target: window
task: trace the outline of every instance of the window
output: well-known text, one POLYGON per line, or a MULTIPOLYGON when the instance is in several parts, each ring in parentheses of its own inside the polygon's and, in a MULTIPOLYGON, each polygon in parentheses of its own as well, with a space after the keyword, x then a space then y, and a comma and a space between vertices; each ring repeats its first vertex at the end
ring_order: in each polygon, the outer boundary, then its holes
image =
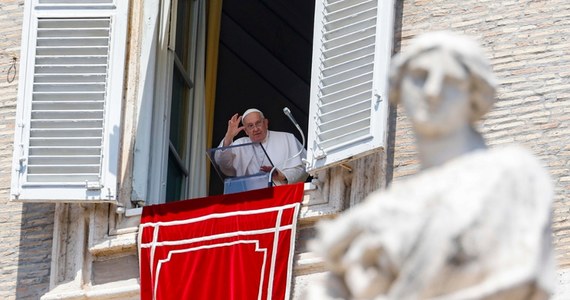
POLYGON ((192 109, 191 105, 193 88, 193 61, 192 55, 196 46, 192 47, 193 42, 192 21, 192 2, 182 1, 178 1, 176 10, 173 10, 176 14, 175 22, 171 22, 171 31, 175 33, 175 42, 171 45, 175 48, 170 50, 173 62, 172 80, 171 87, 170 115, 166 188, 166 201, 177 200, 183 196, 183 186, 189 174, 187 159, 187 148, 191 137, 187 134, 189 130, 189 118, 192 114, 192 109))
MULTIPOLYGON (((373 1, 351 0, 336 2, 317 1, 315 17, 315 34, 313 38, 313 70, 311 76, 311 90, 308 144, 309 170, 313 172, 380 149, 385 146, 388 110, 387 93, 387 75, 393 35, 393 1, 373 1)), ((154 149, 149 155, 151 163, 148 169, 135 158, 135 169, 142 169, 135 178, 133 198, 143 199, 148 204, 163 202, 167 199, 179 199, 206 195, 201 190, 205 185, 205 167, 191 167, 192 162, 203 162, 203 153, 206 148, 203 124, 204 99, 200 97, 199 71, 204 69, 198 65, 204 61, 198 50, 205 48, 199 37, 205 29, 198 13, 201 1, 194 1, 189 12, 176 1, 162 4, 158 37, 156 50, 158 54, 154 98, 152 139, 148 137, 136 140, 148 140, 154 149), (183 54, 178 47, 184 43, 186 37, 191 43, 187 53, 183 54), (186 106, 176 111, 185 115, 171 115, 177 103, 186 106), (163 115, 169 123, 156 125, 163 115), (186 70, 189 81, 182 77, 180 70, 186 70), (183 135, 172 135, 174 127, 181 128, 175 132, 183 135), (163 102, 159 99, 173 99, 170 103, 163 102), (186 122, 192 122, 191 132, 186 122), (179 102, 175 99, 184 99, 189 102, 179 102), (189 28, 185 34, 180 28, 189 28), (144 175, 151 179, 143 181, 144 175), (179 20, 185 14, 187 19, 179 20), (148 186, 148 192, 141 192, 148 186), (191 188, 192 183, 198 187, 191 188)), ((239 95, 228 91, 224 87, 219 94, 239 95)), ((222 108, 227 110, 235 105, 235 100, 222 108)), ((231 8, 239 10, 239 4, 233 3, 231 8)), ((239 70, 230 70, 224 74, 233 72, 238 74, 239 70)), ((143 155, 145 147, 136 147, 141 150, 143 155)), ((256 69, 256 74, 266 74, 256 69)), ((261 96, 249 99, 265 99, 261 96)), ((222 133, 226 128, 218 128, 222 133)), ((216 124, 225 124, 219 120, 216 124)), ((214 135, 215 140, 220 134, 214 135)))
POLYGON ((71 4, 67 1, 25 1, 18 101, 16 123, 11 196, 13 200, 31 201, 116 201, 117 172, 123 76, 127 22, 128 1, 94 1, 84 0, 71 4))
POLYGON ((150 76, 143 80, 155 81, 152 89, 143 90, 135 156, 132 200, 143 200, 147 205, 201 196, 205 195, 205 107, 203 96, 203 79, 205 19, 204 1, 163 1, 155 7, 145 6, 145 15, 155 22, 158 29, 158 36, 154 37, 152 28, 144 33, 148 39, 143 42, 148 52, 149 65, 143 65, 143 74, 157 73, 155 77, 150 76), (156 69, 151 68, 155 62, 156 69), (156 42, 156 47, 150 46, 156 42), (153 62, 152 56, 157 56, 153 62))
POLYGON ((352 0, 332 2, 321 0, 317 0, 315 14, 315 31, 313 50, 313 67, 311 77, 311 92, 308 143, 308 170, 312 172, 377 150, 385 147, 386 143, 388 108, 387 90, 388 86, 388 71, 392 48, 394 1, 370 1, 352 0))

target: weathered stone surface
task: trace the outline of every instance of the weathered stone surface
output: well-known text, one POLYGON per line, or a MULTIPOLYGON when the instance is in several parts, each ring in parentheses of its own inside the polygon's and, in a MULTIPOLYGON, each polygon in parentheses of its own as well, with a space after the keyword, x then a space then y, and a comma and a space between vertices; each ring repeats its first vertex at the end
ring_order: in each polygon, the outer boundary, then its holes
POLYGON ((552 194, 550 178, 534 157, 521 147, 508 147, 487 151, 477 151, 454 160, 444 166, 426 170, 417 175, 395 183, 388 190, 373 193, 360 205, 333 221, 323 222, 319 225, 320 236, 314 246, 325 259, 327 266, 331 272, 328 279, 330 286, 326 284, 320 292, 313 290, 311 299, 372 299, 380 295, 393 299, 423 299, 430 298, 455 299, 492 299, 499 296, 503 299, 542 299, 554 289, 554 267, 551 243, 550 221, 552 194), (338 292, 345 285, 346 291, 338 292))

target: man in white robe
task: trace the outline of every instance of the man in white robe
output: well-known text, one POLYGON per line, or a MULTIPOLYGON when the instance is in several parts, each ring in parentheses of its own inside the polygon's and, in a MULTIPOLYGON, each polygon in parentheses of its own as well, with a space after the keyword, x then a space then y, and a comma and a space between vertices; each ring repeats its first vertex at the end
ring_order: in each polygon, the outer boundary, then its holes
POLYGON ((245 147, 231 147, 224 151, 216 152, 215 159, 221 170, 226 176, 240 176, 253 175, 261 172, 270 173, 274 167, 272 178, 276 185, 305 181, 308 176, 302 161, 306 156, 306 151, 292 133, 273 131, 268 130, 268 121, 260 110, 253 108, 246 110, 241 117, 236 113, 228 122, 228 128, 226 134, 219 147, 235 146, 250 143, 260 143, 263 149, 256 144, 245 147), (248 136, 233 140, 243 129, 248 136), (239 126, 241 120, 242 126, 239 126))

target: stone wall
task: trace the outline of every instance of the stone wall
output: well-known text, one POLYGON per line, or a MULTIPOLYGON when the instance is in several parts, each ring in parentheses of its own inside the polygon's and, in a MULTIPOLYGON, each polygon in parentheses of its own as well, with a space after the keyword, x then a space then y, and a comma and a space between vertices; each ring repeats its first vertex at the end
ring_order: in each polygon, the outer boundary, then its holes
POLYGON ((12 157, 17 88, 18 84, 23 7, 23 0, 3 0, 0 4, 0 173, 0 299, 37 299, 49 289, 49 275, 50 271, 54 204, 26 204, 9 202, 12 157))
MULTIPOLYGON (((488 144, 494 147, 515 143, 524 145, 540 158, 551 174, 556 194, 554 209, 554 239, 558 262, 561 269, 566 268, 570 265, 570 226, 569 214, 570 208, 570 100, 570 2, 563 0, 535 1, 426 0, 404 1, 398 15, 396 50, 406 51, 406 46, 411 38, 423 32, 439 30, 451 30, 464 33, 479 39, 489 56, 500 83, 495 107, 480 125, 488 144)), ((393 181, 419 171, 411 129, 399 107, 395 116, 396 121, 393 181)))

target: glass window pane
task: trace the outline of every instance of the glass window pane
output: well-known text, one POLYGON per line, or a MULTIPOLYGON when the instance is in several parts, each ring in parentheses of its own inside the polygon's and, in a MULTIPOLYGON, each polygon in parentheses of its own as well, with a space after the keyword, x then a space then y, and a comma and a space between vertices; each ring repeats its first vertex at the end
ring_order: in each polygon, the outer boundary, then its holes
POLYGON ((188 162, 187 153, 191 138, 189 130, 189 124, 192 113, 192 106, 191 88, 185 80, 183 74, 191 81, 191 76, 188 72, 192 65, 192 56, 194 52, 192 48, 196 46, 192 44, 194 38, 192 28, 193 8, 196 2, 187 0, 178 0, 176 5, 173 9, 176 19, 176 24, 173 24, 175 33, 175 48, 172 59, 172 76, 169 124, 170 122, 169 136, 170 144, 168 160, 166 201, 180 200, 186 196, 183 193, 185 184, 187 184, 187 167, 188 162))
POLYGON ((184 81, 178 69, 175 66, 173 76, 170 120, 170 140, 172 144, 176 149, 182 159, 184 159, 184 152, 187 136, 186 132, 188 119, 188 90, 184 81))
POLYGON ((192 30, 190 30, 191 18, 191 7, 192 9, 191 1, 187 0, 178 0, 177 13, 176 35, 176 39, 175 52, 178 57, 182 63, 185 69, 188 70, 188 53, 190 49, 190 45, 189 43, 192 39, 192 30))
POLYGON ((171 152, 169 152, 168 163, 167 185, 166 190, 166 202, 176 201, 181 199, 182 185, 184 181, 184 175, 179 166, 176 160, 171 152))

